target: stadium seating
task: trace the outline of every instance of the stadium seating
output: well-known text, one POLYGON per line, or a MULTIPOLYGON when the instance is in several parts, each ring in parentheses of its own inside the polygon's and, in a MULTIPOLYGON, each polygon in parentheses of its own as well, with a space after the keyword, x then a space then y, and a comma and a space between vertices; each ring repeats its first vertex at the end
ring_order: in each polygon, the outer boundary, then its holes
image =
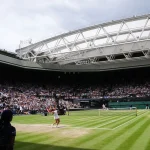
POLYGON ((14 109, 14 113, 18 112, 20 113, 24 112, 28 114, 27 112, 31 112, 36 111, 41 112, 48 108, 46 107, 54 106, 55 102, 54 93, 59 97, 59 105, 62 105, 66 107, 73 108, 79 108, 81 107, 79 102, 74 103, 74 100, 83 99, 113 99, 118 100, 122 98, 143 98, 150 97, 150 87, 149 68, 132 70, 126 70, 109 72, 91 73, 75 73, 77 74, 69 73, 67 74, 54 72, 26 70, 20 69, 16 67, 10 67, 2 65, 1 69, 0 78, 0 107, 2 108, 6 107, 10 107, 14 109))

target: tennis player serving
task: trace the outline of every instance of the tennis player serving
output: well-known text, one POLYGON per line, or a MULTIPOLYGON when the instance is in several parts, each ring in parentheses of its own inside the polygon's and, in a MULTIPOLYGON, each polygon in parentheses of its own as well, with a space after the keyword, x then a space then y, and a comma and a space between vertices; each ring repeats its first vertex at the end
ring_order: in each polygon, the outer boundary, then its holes
POLYGON ((60 120, 57 109, 54 109, 52 112, 53 116, 54 114, 54 118, 55 122, 52 124, 52 128, 56 123, 56 126, 57 128, 60 122, 60 120))

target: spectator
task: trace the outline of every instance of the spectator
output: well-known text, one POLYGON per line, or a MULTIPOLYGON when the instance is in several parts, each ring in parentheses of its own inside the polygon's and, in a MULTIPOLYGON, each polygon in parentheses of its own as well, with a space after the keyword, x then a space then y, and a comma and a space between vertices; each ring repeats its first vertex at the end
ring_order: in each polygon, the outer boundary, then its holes
POLYGON ((15 139, 16 133, 16 129, 12 126, 11 126, 10 122, 11 122, 13 117, 13 113, 9 110, 6 110, 2 112, 0 123, 0 149, 3 150, 13 150, 15 139))

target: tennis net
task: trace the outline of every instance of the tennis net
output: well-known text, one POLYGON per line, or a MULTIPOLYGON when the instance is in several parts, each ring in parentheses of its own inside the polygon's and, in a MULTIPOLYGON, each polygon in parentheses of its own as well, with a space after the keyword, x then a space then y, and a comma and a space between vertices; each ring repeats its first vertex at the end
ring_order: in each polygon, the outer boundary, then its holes
POLYGON ((132 108, 127 107, 125 108, 115 108, 99 109, 84 110, 76 111, 71 111, 70 110, 69 115, 74 116, 108 116, 112 115, 112 116, 114 115, 119 116, 123 116, 130 115, 137 116, 137 109, 136 107, 132 107, 132 108))
POLYGON ((99 109, 99 116, 107 116, 111 115, 122 116, 130 115, 133 116, 137 116, 137 108, 135 107, 130 108, 132 107, 127 107, 125 108, 113 108, 103 109, 99 109))

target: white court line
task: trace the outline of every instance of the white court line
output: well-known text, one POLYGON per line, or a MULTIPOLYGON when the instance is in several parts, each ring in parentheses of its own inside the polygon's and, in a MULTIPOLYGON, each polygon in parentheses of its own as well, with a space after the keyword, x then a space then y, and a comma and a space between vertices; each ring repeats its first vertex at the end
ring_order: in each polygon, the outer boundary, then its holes
MULTIPOLYGON (((99 123, 104 123, 105 121, 109 121, 113 119, 110 117, 108 118, 101 118, 103 119, 99 118, 99 120, 97 119, 99 121, 93 122, 87 124, 89 125, 99 123)), ((82 122, 77 125, 81 125, 81 127, 83 123, 84 124, 86 123, 82 121, 82 122)), ((116 115, 115 117, 112 118, 116 119, 116 115)), ((96 120, 94 118, 94 120, 92 119, 94 121, 96 120)), ((90 121, 91 121, 92 120, 90 120, 90 121)))
MULTIPOLYGON (((59 125, 58 127, 52 126, 48 124, 22 124, 23 125, 25 125, 29 127, 46 127, 54 129, 93 129, 97 130, 95 129, 100 130, 114 130, 110 128, 99 128, 93 127, 93 128, 79 127, 73 127, 65 125, 59 125)), ((21 125, 21 124, 12 124, 15 125, 21 125)))
MULTIPOLYGON (((127 118, 129 116, 125 116, 125 117, 114 120, 111 121, 106 123, 107 124, 102 124, 101 126, 97 127, 89 128, 91 127, 87 128, 89 127, 78 127, 64 126, 63 125, 58 127, 58 129, 62 129, 67 128, 65 129, 69 128, 72 129, 70 128, 74 129, 72 128, 79 129, 87 129, 102 130, 114 130, 130 122, 139 118, 149 112, 146 112, 142 114, 143 115, 137 116, 137 117, 130 120, 114 128, 98 128, 100 127, 108 124, 112 122, 114 122, 120 120, 124 118, 127 118)), ((48 124, 22 124, 24 125, 28 125, 29 127, 31 126, 35 126, 48 127, 52 127, 48 124)), ((14 123, 14 126, 16 124, 17 125, 21 125, 19 124, 14 123)), ((53 128, 55 128, 54 126, 53 128)))
POLYGON ((99 126, 96 127, 101 127, 111 123, 116 121, 121 120, 128 117, 129 116, 125 116, 125 117, 113 120, 99 126))
MULTIPOLYGON (((64 128, 77 129, 89 129, 102 130, 114 130, 110 128, 98 128, 94 127, 92 128, 80 127, 62 127, 64 128)), ((59 127, 58 126, 58 128, 59 128, 59 127)), ((60 128, 61 128, 61 127, 60 126, 60 128)))
POLYGON ((137 117, 130 120, 112 129, 113 130, 114 130, 120 127, 133 121, 133 120, 137 120, 138 119, 142 116, 146 114, 147 112, 143 113, 142 115, 138 116, 137 117))

